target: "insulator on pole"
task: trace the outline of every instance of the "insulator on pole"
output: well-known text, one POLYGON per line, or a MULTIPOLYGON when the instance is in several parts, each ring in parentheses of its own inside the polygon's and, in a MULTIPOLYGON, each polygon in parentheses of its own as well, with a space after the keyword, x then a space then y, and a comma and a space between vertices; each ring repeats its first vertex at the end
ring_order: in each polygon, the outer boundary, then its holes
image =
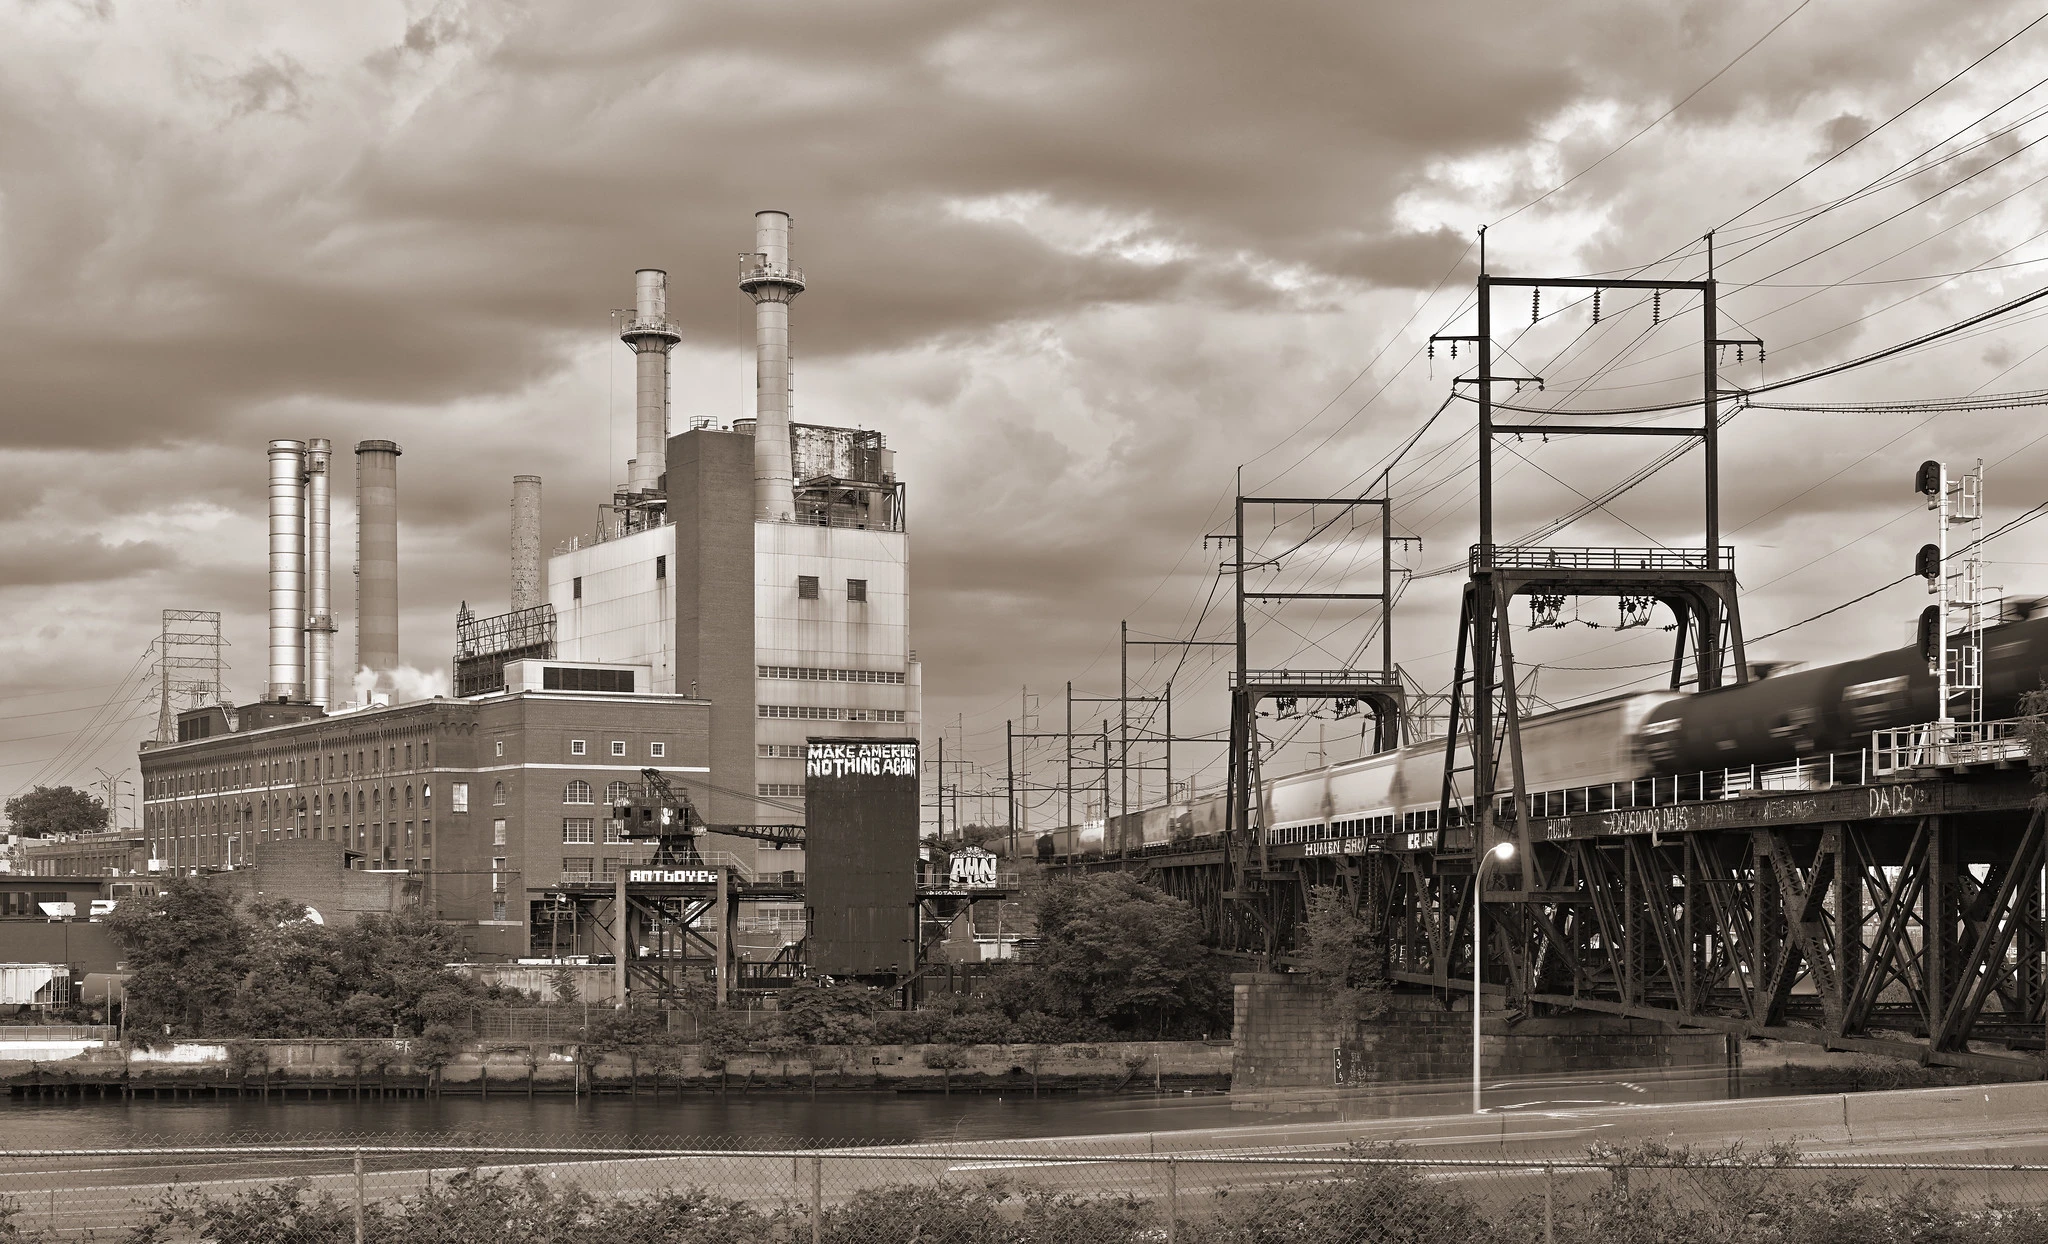
POLYGON ((1599 324, 1601 316, 1601 293, 1600 289, 1595 289, 1592 299, 1592 323, 1599 324))

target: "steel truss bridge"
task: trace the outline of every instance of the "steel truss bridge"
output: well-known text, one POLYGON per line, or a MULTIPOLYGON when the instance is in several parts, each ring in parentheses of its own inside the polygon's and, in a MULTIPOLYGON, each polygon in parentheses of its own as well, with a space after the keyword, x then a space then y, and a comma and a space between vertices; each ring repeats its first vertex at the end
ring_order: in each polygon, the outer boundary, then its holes
MULTIPOLYGON (((1964 772, 1911 771, 1894 780, 1830 782, 1808 771, 1805 789, 1762 789, 1710 773, 1645 806, 1615 806, 1593 790, 1528 825, 1533 866, 1485 894, 1485 993, 1513 1017, 1581 1010, 2004 1073, 2046 1074, 2048 928, 2043 918, 2044 825, 2029 775, 2010 760, 1964 772)), ((1450 998, 1472 989, 1472 828, 1276 845, 1230 889, 1229 844, 1212 840, 1073 865, 1077 868, 1134 870, 1197 907, 1218 944, 1250 959, 1285 965, 1313 886, 1339 886, 1380 930, 1390 979, 1450 998)))

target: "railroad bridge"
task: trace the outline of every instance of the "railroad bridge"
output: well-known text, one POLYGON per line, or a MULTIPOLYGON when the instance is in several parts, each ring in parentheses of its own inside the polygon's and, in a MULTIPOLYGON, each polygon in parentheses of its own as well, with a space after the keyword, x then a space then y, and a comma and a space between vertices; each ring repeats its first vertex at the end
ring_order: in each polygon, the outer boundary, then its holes
MULTIPOLYGON (((2008 1074, 2045 1072, 2043 826, 2027 764, 2025 731, 2017 722, 1998 746, 1977 749, 1968 765, 1914 766, 1912 756, 1849 753, 1772 768, 1716 772, 1535 795, 1524 870, 1485 876, 1483 991, 1512 1016, 1575 1011, 1613 1014, 1747 1036, 1798 1041, 2008 1074)), ((1312 886, 1341 887, 1380 930, 1389 978, 1450 1000, 1472 989, 1473 828, 1272 844, 1229 890, 1231 848, 1221 836, 1071 864, 1072 869, 1130 869, 1197 906, 1218 943, 1247 959, 1285 966, 1312 886)))

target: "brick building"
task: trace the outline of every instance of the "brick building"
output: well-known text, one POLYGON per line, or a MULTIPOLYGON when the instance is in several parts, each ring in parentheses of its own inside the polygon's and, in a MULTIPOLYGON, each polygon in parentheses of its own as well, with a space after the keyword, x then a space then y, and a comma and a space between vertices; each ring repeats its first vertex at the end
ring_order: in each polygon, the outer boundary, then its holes
POLYGON ((152 869, 185 872, 251 865, 267 844, 304 841, 333 845, 335 869, 396 871, 414 878, 416 900, 427 913, 478 928, 473 941, 480 953, 525 954, 531 904, 564 880, 608 879, 623 862, 647 857, 649 846, 608 840, 606 803, 611 793, 653 767, 686 787, 710 781, 709 702, 698 697, 648 692, 645 668, 531 661, 507 667, 508 685, 520 689, 466 699, 442 698, 265 724, 263 714, 209 709, 186 714, 180 742, 147 744, 141 754, 144 840, 152 869), (606 691, 545 689, 564 685, 632 688, 606 691))

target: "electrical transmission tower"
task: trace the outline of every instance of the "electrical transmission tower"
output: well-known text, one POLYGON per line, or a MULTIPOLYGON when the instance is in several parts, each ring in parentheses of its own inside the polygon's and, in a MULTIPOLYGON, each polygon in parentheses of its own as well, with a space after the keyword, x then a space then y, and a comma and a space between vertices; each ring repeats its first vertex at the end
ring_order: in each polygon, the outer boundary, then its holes
POLYGON ((222 656, 221 614, 217 611, 168 609, 162 611, 157 664, 160 703, 156 739, 164 743, 177 741, 177 715, 181 708, 199 707, 212 702, 226 702, 227 695, 222 676, 227 667, 222 656))

